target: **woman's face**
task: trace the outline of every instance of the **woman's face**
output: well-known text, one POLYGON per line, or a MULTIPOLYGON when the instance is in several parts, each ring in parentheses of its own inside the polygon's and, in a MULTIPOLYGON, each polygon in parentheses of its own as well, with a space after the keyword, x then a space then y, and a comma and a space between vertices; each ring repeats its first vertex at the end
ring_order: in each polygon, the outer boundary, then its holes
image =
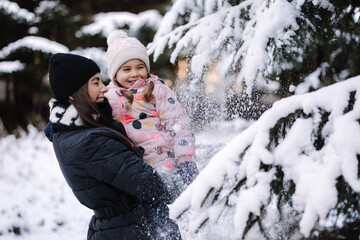
POLYGON ((133 59, 126 62, 120 67, 115 76, 115 81, 123 87, 126 88, 130 88, 139 78, 146 79, 147 77, 147 69, 145 63, 138 59, 133 59))
POLYGON ((108 88, 102 83, 100 74, 98 73, 97 72, 88 82, 88 92, 90 96, 91 101, 94 102, 103 102, 105 97, 104 95, 108 90, 108 88))

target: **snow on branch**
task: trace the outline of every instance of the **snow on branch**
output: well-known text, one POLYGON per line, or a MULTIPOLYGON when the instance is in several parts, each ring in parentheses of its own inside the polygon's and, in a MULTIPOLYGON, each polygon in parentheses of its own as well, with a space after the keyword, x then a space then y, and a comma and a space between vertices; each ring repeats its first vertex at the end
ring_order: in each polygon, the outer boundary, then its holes
POLYGON ((21 48, 27 48, 35 51, 39 51, 47 53, 68 52, 69 52, 69 49, 65 46, 56 42, 49 40, 45 38, 34 36, 27 36, 23 38, 11 43, 7 46, 0 50, 0 58, 4 59, 5 58, 10 54, 16 51, 21 48))
POLYGON ((0 10, 3 11, 12 17, 12 19, 16 20, 17 21, 23 21, 31 23, 34 22, 35 18, 35 17, 34 13, 30 12, 27 10, 19 7, 19 6, 17 3, 8 1, 9 0, 1 0, 0 3, 0 10))
POLYGON ((59 3, 61 2, 57 0, 56 1, 42 0, 39 4, 39 6, 35 8, 35 13, 38 15, 44 15, 46 14, 49 19, 52 19, 54 13, 59 13, 65 16, 68 12, 69 11, 67 7, 63 4, 59 3))
MULTIPOLYGON (((234 75, 238 83, 245 83, 248 87, 246 92, 250 93, 255 84, 266 87, 267 83, 263 76, 264 73, 271 73, 269 66, 274 58, 274 52, 269 51, 269 45, 273 45, 278 48, 289 45, 295 52, 296 46, 294 42, 295 31, 299 29, 297 19, 304 17, 301 12, 301 6, 306 2, 312 2, 320 7, 332 10, 330 2, 326 0, 318 1, 296 1, 278 0, 274 1, 260 0, 245 0, 236 5, 231 5, 229 1, 217 1, 213 0, 201 1, 177 0, 163 18, 153 42, 148 45, 148 54, 154 54, 154 61, 162 54, 167 46, 171 48, 175 45, 170 59, 173 64, 177 58, 184 56, 192 56, 191 71, 199 76, 216 61, 221 70, 221 77, 225 78, 230 75, 234 75), (179 19, 183 20, 184 24, 179 24, 179 19)), ((308 20, 306 24, 311 24, 308 20)))
POLYGON ((0 61, 0 74, 5 73, 10 73, 23 70, 24 68, 24 64, 17 60, 18 61, 0 61))
POLYGON ((295 94, 303 94, 309 92, 310 92, 311 88, 316 89, 320 88, 321 83, 320 76, 321 74, 325 72, 326 68, 330 67, 328 63, 324 63, 320 65, 320 67, 310 74, 305 78, 303 83, 301 83, 297 86, 296 87, 295 94))
POLYGON ((270 229, 282 219, 290 220, 285 216, 280 216, 290 209, 298 214, 299 218, 296 224, 303 236, 308 237, 315 224, 319 224, 319 220, 326 220, 330 210, 334 209, 339 200, 336 183, 342 178, 353 192, 360 193, 359 165, 360 149, 360 76, 358 76, 310 93, 288 97, 277 102, 246 130, 236 137, 210 160, 209 164, 203 169, 195 180, 170 207, 170 216, 175 219, 187 215, 190 219, 191 230, 197 232, 206 223, 212 224, 224 213, 225 209, 232 209, 232 234, 235 239, 244 237, 251 227, 251 223, 257 222, 263 230, 267 225, 270 229), (266 215, 274 201, 280 202, 285 201, 284 205, 278 205, 278 217, 266 215), (283 188, 280 194, 274 186, 280 184, 283 188), (263 219, 272 219, 267 222, 263 219))
POLYGON ((128 26, 131 32, 135 32, 139 30, 143 26, 148 26, 157 29, 162 17, 157 10, 149 10, 138 14, 135 14, 127 12, 114 12, 102 13, 95 15, 94 19, 94 23, 88 25, 83 27, 77 34, 78 38, 84 35, 93 35, 100 34, 105 37, 107 37, 111 31, 128 26))

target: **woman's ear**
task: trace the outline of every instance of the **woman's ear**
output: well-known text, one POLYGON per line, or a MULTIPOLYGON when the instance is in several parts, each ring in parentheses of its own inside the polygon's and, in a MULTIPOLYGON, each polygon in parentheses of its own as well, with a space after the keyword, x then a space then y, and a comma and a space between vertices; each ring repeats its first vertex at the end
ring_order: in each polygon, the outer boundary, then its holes
POLYGON ((74 98, 71 96, 69 96, 69 99, 73 101, 74 101, 74 98))

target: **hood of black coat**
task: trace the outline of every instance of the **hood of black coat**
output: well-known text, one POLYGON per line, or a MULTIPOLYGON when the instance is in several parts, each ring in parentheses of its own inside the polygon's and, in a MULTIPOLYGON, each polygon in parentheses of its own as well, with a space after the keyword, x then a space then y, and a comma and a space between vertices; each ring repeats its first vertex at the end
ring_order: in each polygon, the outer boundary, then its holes
MULTIPOLYGON (((53 133, 83 129, 87 128, 83 124, 76 109, 73 105, 68 102, 60 102, 55 99, 51 99, 49 103, 50 108, 50 112, 49 123, 44 130, 45 134, 51 142, 52 140, 52 135, 53 133)), ((106 127, 113 129, 128 137, 126 133, 125 129, 122 123, 115 121, 112 117, 112 109, 107 98, 102 102, 96 103, 100 113, 98 116, 94 116, 98 122, 106 127)))
MULTIPOLYGON (((49 103, 50 109, 50 115, 49 119, 52 125, 55 132, 67 131, 81 128, 85 128, 82 122, 76 109, 73 105, 68 102, 60 102, 55 99, 51 99, 49 103)), ((112 110, 108 100, 105 98, 104 102, 96 103, 99 111, 100 111, 100 115, 96 116, 95 114, 96 121, 107 127, 112 127, 113 123, 112 114, 112 110)))

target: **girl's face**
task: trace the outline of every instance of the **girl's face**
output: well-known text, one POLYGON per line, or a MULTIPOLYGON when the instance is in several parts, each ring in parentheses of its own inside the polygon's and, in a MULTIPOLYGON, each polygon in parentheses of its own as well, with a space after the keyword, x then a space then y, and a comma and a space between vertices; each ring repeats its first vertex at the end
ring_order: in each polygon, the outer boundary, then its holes
POLYGON ((148 74, 147 71, 146 65, 141 60, 137 59, 133 59, 126 62, 120 67, 115 76, 115 77, 114 81, 118 83, 120 85, 125 88, 130 88, 139 78, 146 79, 148 74))
POLYGON ((102 83, 100 74, 98 73, 97 72, 88 82, 88 92, 90 96, 91 102, 103 102, 105 97, 104 95, 108 90, 108 88, 102 83))

